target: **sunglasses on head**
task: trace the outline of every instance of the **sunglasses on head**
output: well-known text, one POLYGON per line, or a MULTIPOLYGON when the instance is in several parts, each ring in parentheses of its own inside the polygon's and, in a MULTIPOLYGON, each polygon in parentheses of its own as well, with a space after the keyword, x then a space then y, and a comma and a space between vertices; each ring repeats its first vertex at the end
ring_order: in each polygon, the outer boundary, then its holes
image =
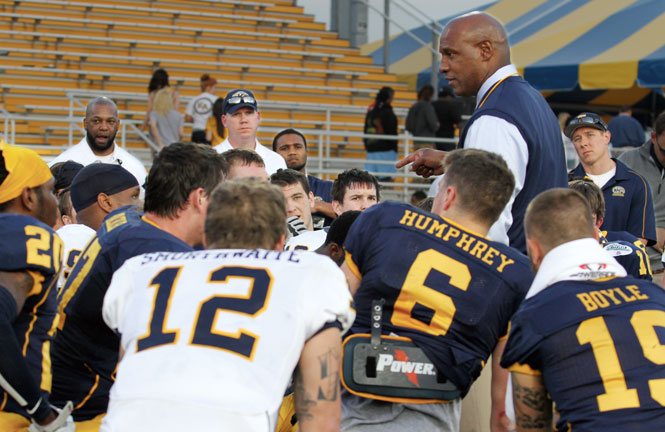
POLYGON ((229 105, 234 105, 242 103, 255 104, 256 104, 256 100, 252 97, 248 96, 241 96, 237 97, 233 97, 228 99, 226 103, 229 105))
POLYGON ((602 120, 600 119, 589 116, 584 116, 586 117, 576 117, 570 121, 569 125, 584 124, 595 124, 600 125, 604 128, 606 128, 606 126, 602 120))

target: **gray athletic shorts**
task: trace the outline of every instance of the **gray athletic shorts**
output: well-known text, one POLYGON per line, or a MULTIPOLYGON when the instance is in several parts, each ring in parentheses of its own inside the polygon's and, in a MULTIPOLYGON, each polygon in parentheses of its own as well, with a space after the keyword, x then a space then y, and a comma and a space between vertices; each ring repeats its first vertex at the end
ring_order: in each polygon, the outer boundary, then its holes
POLYGON ((388 432, 397 431, 401 432, 406 430, 417 431, 458 432, 459 428, 461 412, 461 399, 457 399, 449 403, 417 404, 405 404, 384 402, 355 396, 342 389, 342 432, 388 432))

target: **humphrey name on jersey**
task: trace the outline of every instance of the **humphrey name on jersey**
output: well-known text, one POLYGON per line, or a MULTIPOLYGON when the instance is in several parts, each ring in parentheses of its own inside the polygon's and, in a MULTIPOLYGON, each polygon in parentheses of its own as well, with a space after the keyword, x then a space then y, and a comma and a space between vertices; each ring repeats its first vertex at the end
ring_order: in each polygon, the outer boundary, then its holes
POLYGON ((274 261, 286 261, 296 263, 300 262, 299 251, 284 251, 262 250, 253 249, 255 250, 210 250, 179 252, 155 252, 142 255, 141 265, 157 262, 164 262, 195 259, 210 260, 217 260, 229 258, 247 258, 274 261))
POLYGON ((503 273, 504 268, 516 262, 513 259, 508 257, 492 246, 478 238, 471 236, 459 229, 447 223, 444 223, 439 219, 422 214, 409 210, 405 210, 403 216, 399 222, 402 225, 415 228, 444 241, 454 245, 468 254, 477 258, 491 267, 495 268, 497 272, 503 273))

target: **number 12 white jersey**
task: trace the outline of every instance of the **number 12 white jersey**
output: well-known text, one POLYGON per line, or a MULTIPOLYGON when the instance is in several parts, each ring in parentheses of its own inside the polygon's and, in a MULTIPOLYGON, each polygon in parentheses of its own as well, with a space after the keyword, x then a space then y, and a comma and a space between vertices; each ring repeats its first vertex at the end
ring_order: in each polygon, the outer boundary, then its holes
POLYGON ((119 365, 103 430, 188 430, 194 426, 193 417, 198 417, 208 429, 233 430, 241 425, 244 430, 267 430, 274 427, 282 398, 305 342, 327 326, 338 325, 345 333, 355 318, 346 281, 342 272, 329 258, 309 252, 254 250, 208 250, 191 252, 145 254, 128 260, 114 275, 104 299, 103 316, 107 325, 121 334, 121 345, 124 355, 119 365))

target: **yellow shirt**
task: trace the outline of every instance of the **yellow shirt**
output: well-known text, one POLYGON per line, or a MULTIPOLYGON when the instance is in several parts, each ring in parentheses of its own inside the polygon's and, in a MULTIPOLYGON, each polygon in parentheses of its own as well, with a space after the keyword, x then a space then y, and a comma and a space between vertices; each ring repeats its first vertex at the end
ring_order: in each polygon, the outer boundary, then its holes
POLYGON ((207 121, 206 126, 206 131, 210 131, 212 135, 211 145, 214 146, 221 144, 225 140, 228 135, 227 129, 224 129, 224 133, 221 137, 217 132, 217 125, 215 117, 211 116, 207 121))

